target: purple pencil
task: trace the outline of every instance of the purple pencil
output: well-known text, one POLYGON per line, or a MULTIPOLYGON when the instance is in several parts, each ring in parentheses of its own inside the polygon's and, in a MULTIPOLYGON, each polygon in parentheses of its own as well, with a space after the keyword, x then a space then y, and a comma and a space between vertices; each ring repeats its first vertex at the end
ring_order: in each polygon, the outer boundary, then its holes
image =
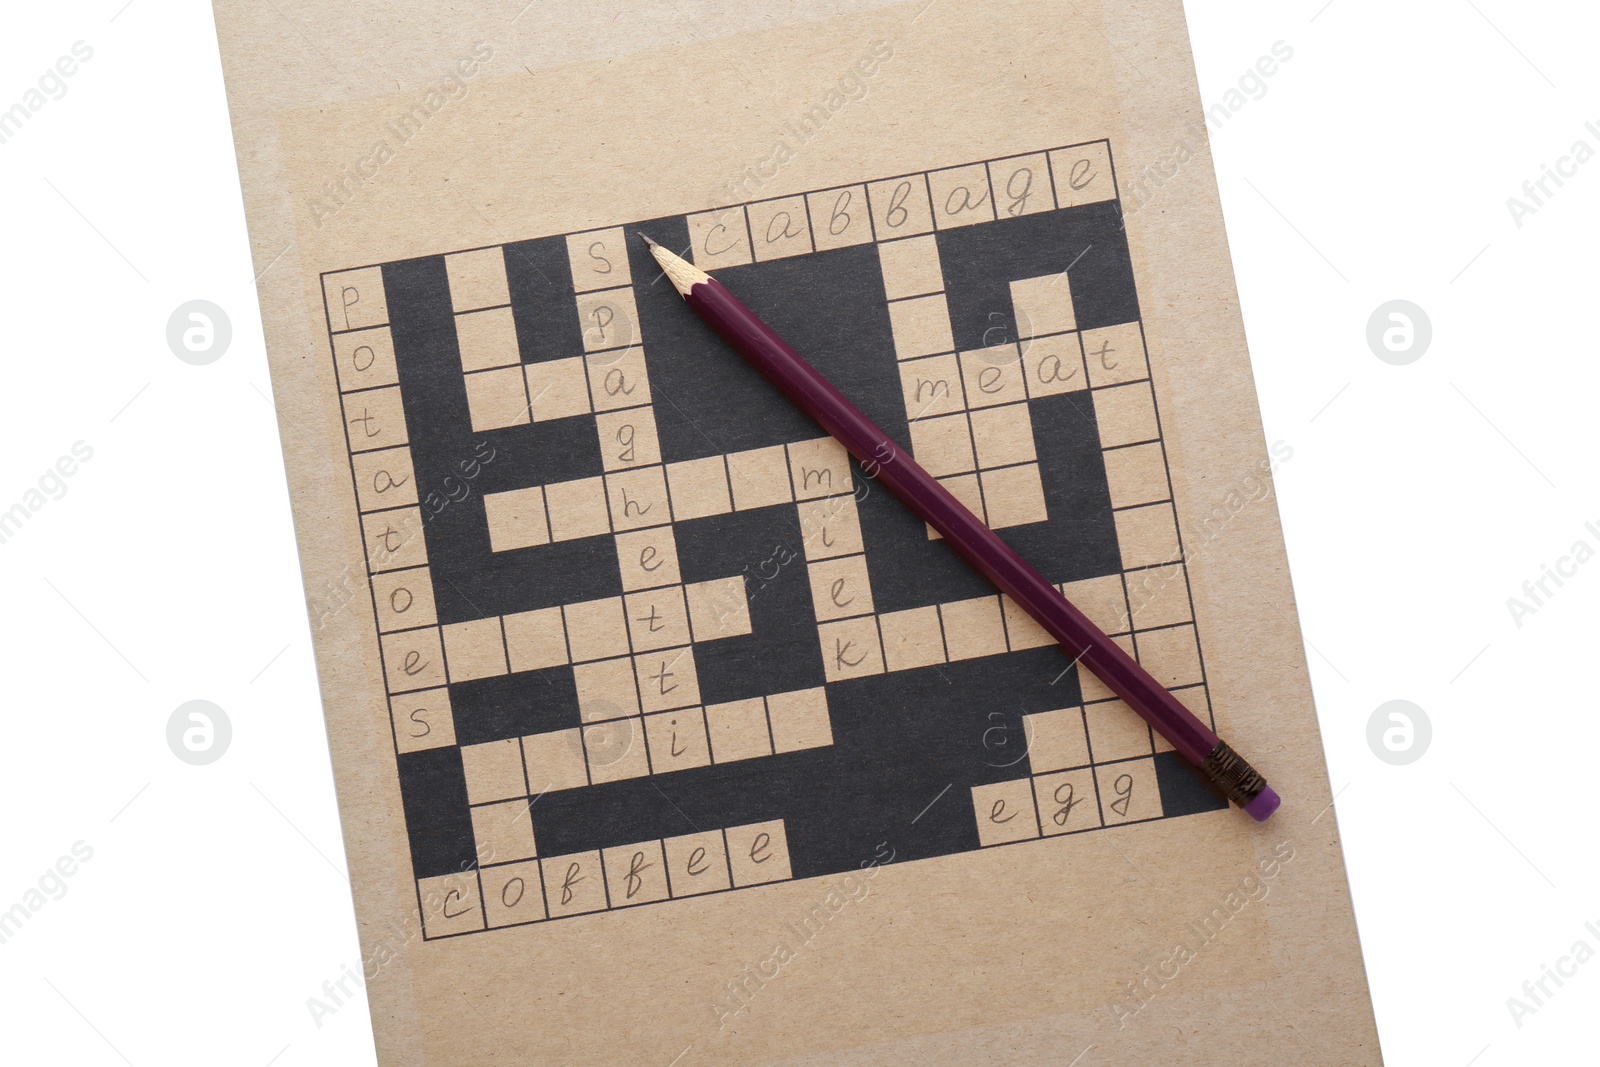
POLYGON ((1257 821, 1265 821, 1280 805, 1280 797, 1257 772, 1030 565, 719 282, 646 236, 652 255, 691 309, 785 396, 855 456, 865 470, 943 538, 971 566, 1028 612, 1076 661, 1087 667, 1231 800, 1257 821))

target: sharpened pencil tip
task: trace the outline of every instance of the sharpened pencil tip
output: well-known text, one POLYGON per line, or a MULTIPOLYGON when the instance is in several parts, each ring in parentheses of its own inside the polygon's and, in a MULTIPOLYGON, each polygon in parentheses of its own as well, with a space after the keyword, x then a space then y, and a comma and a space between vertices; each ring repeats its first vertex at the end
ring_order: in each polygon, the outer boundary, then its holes
POLYGON ((642 232, 638 235, 648 243, 652 256, 678 292, 685 297, 694 285, 709 281, 709 275, 642 232))

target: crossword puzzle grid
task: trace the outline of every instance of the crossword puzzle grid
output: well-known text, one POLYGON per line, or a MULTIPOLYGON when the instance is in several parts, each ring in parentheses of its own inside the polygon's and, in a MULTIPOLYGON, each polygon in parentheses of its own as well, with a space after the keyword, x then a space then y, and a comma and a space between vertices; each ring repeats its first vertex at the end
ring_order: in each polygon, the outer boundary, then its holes
POLYGON ((919 858, 1221 807, 1149 728, 1087 672, 1080 673, 1011 599, 994 594, 683 308, 636 236, 645 231, 719 276, 1192 709, 1210 710, 1110 154, 1105 141, 631 225, 325 274, 324 291, 425 936, 440 937, 855 869, 889 836, 901 858, 919 858))

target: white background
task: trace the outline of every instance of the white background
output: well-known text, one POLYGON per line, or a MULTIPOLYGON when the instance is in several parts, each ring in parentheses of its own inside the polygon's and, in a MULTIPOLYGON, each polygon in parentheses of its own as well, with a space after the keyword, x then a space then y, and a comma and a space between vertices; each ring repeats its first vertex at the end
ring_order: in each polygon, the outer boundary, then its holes
MULTIPOLYGON (((1506 1002, 1581 939, 1600 950, 1600 873, 1593 826, 1594 663, 1600 559, 1583 567, 1518 626, 1506 604, 1581 539, 1600 549, 1600 494, 1595 489, 1597 159, 1517 226, 1505 202, 1582 139, 1600 150, 1600 96, 1592 53, 1600 18, 1592 5, 1476 0, 1190 0, 1203 98, 1214 104, 1279 40, 1294 54, 1212 138, 1268 436, 1294 448, 1277 484, 1378 1023, 1390 1064, 1592 1063, 1600 961, 1586 964, 1518 1027, 1506 1002), (1417 763, 1390 767, 1368 749, 1366 722, 1378 704, 1401 697, 1420 704, 1433 723, 1433 744, 1417 763), (1433 321, 1432 348, 1407 367, 1379 362, 1365 341, 1372 310, 1396 297, 1418 303, 1433 321)), ((0 912, 21 900, 77 841, 93 854, 0 950, 0 1053, 7 1061, 88 1064, 356 1064, 372 1062, 366 1003, 359 996, 315 1023, 306 1000, 359 961, 210 7, 196 0, 13 5, 0 44, 0 108, 9 107, 79 39, 95 54, 0 152, 5 333, 0 512, 17 502, 79 440, 94 454, 1 550, 5 661, 0 912), (173 708, 195 697, 217 702, 233 722, 233 745, 216 765, 192 768, 169 752, 164 731, 173 708), (167 350, 167 316, 193 298, 213 300, 231 315, 235 341, 219 363, 190 367, 167 350)))

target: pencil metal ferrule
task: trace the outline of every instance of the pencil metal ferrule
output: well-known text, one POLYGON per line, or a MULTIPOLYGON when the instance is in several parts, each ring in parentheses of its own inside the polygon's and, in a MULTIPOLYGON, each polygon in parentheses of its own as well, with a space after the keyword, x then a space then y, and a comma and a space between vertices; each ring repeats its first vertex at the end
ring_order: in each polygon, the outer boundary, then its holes
POLYGON ((1267 787, 1266 779, 1224 742, 1219 740, 1217 744, 1199 765, 1201 773, 1225 795, 1241 808, 1247 808, 1267 787))

